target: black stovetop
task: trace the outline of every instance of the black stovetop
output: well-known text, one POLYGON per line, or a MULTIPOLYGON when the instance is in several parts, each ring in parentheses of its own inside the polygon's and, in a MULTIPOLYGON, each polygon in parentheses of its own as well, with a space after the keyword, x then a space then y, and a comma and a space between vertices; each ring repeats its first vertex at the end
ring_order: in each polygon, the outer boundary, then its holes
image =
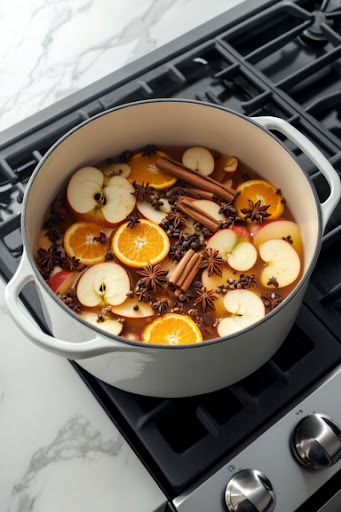
MULTIPOLYGON (((192 98, 226 106, 248 115, 274 115, 286 119, 308 136, 321 150, 341 175, 341 0, 324 1, 300 0, 291 2, 253 0, 233 9, 153 53, 110 75, 70 97, 0 134, 0 271, 7 281, 14 272, 22 251, 20 228, 20 206, 25 185, 35 166, 50 146, 69 129, 99 112, 123 103, 157 97, 192 98)), ((341 203, 329 222, 323 242, 322 252, 296 323, 284 344, 271 360, 251 376, 228 388, 212 394, 188 399, 155 399, 128 394, 103 383, 75 365, 76 369, 95 394, 169 497, 173 497, 234 453, 243 443, 247 442, 295 400, 341 360, 341 261, 339 254, 341 235, 341 203)), ((321 200, 328 194, 328 188, 322 176, 300 151, 282 137, 311 177, 321 200)), ((26 303, 40 324, 44 325, 37 295, 32 287, 25 292, 26 303)))

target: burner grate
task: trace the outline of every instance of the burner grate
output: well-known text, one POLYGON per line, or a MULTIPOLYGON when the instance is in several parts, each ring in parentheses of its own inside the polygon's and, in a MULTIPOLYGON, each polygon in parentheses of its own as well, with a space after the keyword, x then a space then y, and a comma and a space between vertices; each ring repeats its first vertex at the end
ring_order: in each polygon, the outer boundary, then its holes
MULTIPOLYGON (((286 119, 309 137, 320 149, 341 174, 341 102, 340 98, 341 68, 341 19, 335 8, 335 2, 323 2, 325 17, 320 25, 326 44, 312 45, 308 42, 309 30, 316 33, 322 2, 300 0, 291 2, 270 0, 259 2, 253 13, 245 7, 241 18, 233 18, 229 12, 156 53, 115 74, 76 94, 73 100, 66 99, 53 109, 42 113, 22 129, 15 130, 0 147, 0 251, 1 273, 8 280, 17 267, 22 250, 20 227, 20 209, 25 186, 36 164, 59 137, 86 119, 106 109, 131 101, 165 97, 197 99, 228 107, 247 115, 274 115, 286 119)), ((341 203, 329 223, 323 239, 322 251, 297 322, 283 345, 270 361, 249 377, 230 387, 215 393, 189 399, 165 400, 131 395, 100 382, 76 365, 77 370, 170 497, 174 496, 223 461, 228 460, 239 447, 295 402, 296 398, 340 361, 341 303, 341 265, 339 255, 341 236, 341 203)), ((329 192, 323 177, 297 147, 279 135, 311 178, 322 202, 329 192)), ((43 318, 38 299, 32 287, 24 293, 26 303, 41 325, 43 318)))

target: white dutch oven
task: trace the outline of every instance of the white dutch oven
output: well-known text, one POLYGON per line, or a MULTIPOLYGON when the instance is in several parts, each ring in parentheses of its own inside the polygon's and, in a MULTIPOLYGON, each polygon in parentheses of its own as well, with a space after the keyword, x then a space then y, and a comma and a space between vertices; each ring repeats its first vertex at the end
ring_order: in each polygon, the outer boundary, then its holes
POLYGON ((9 311, 27 338, 44 349, 64 357, 76 360, 81 366, 97 377, 124 390, 145 395, 168 397, 182 397, 210 392, 231 384, 245 377, 263 364, 274 354, 286 337, 298 313, 309 278, 318 257, 323 230, 340 197, 340 183, 337 173, 314 145, 286 121, 274 117, 248 118, 217 106, 184 100, 153 100, 119 107, 85 122, 60 139, 49 151, 37 167, 26 190, 22 219, 24 251, 18 270, 7 286, 5 295, 9 311), (235 155, 281 189, 301 229, 305 252, 304 273, 296 288, 275 310, 253 325, 231 336, 188 346, 172 346, 148 345, 108 334, 88 324, 63 304, 49 288, 40 275, 33 258, 44 212, 75 170, 82 166, 92 164, 110 155, 151 143, 158 145, 203 145, 227 154, 235 155), (290 152, 270 133, 271 129, 278 131, 294 142, 311 160, 327 179, 331 194, 324 203, 320 204, 311 183, 290 152), (53 335, 44 334, 19 305, 18 297, 23 286, 33 280, 38 290, 47 323, 53 335))

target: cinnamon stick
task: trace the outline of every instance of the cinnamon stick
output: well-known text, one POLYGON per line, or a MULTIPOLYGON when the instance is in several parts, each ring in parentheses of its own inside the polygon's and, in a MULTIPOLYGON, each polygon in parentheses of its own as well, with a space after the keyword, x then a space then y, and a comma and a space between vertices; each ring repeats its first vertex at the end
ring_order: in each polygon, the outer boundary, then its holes
MULTIPOLYGON (((214 194, 211 192, 197 188, 192 187, 188 187, 187 186, 186 191, 189 195, 191 195, 197 199, 203 199, 210 200, 214 200, 214 194)), ((232 180, 228 180, 231 181, 231 184, 230 182, 229 187, 232 183, 232 180)))
POLYGON ((195 253, 193 249, 189 249, 185 254, 176 267, 169 280, 172 284, 177 284, 177 282, 184 272, 185 268, 192 257, 195 253))
POLYGON ((173 160, 161 157, 156 161, 156 165, 161 169, 192 185, 196 188, 204 189, 227 201, 232 201, 236 195, 236 191, 229 187, 227 187, 208 176, 203 176, 187 168, 180 163, 173 160))
POLYGON ((198 254, 196 253, 194 253, 191 258, 187 263, 184 270, 179 278, 177 282, 177 286, 181 289, 184 282, 188 276, 194 266, 195 266, 198 259, 198 254))
POLYGON ((221 223, 209 214, 204 210, 197 206, 193 204, 192 199, 182 196, 180 201, 177 204, 177 208, 184 213, 200 223, 209 229, 210 231, 215 232, 219 229, 221 223))
POLYGON ((181 290, 183 291, 187 291, 194 279, 201 266, 202 257, 202 253, 196 253, 191 249, 186 253, 177 266, 170 279, 170 281, 174 284, 180 288, 175 291, 175 296, 177 297, 181 294, 181 290))
POLYGON ((202 255, 201 253, 194 255, 197 256, 196 261, 195 261, 191 270, 181 286, 182 291, 187 291, 195 278, 198 272, 201 265, 202 259, 202 255))

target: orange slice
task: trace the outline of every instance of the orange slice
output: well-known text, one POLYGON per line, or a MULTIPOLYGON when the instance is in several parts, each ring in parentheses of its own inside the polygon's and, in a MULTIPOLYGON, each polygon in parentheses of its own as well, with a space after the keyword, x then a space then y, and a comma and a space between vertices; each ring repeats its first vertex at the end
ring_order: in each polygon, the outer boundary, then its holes
POLYGON ((272 220, 281 216, 285 208, 285 204, 283 196, 277 188, 269 182, 262 180, 251 180, 240 184, 237 188, 238 195, 235 201, 235 205, 238 210, 240 216, 242 217, 245 215, 240 211, 245 208, 248 209, 250 208, 248 200, 251 200, 254 204, 258 201, 261 201, 261 206, 270 205, 266 212, 272 215, 266 219, 268 220, 272 220))
POLYGON ((181 345, 192 344, 200 342, 203 340, 202 334, 200 330, 193 320, 189 316, 172 313, 169 313, 158 318, 146 327, 142 336, 142 340, 146 343, 168 345, 181 345))
POLYGON ((78 222, 71 225, 65 232, 63 241, 64 249, 68 256, 78 258, 82 264, 89 265, 94 265, 98 263, 104 262, 107 249, 106 245, 94 240, 94 238, 99 236, 103 228, 97 224, 84 222, 78 222))
POLYGON ((146 266, 148 263, 155 264, 159 262, 165 258, 169 252, 170 246, 169 238, 163 229, 155 223, 146 219, 139 219, 139 223, 134 228, 128 227, 128 223, 122 224, 116 231, 112 241, 112 248, 117 258, 128 266, 139 268, 146 266))
POLYGON ((153 155, 144 155, 140 153, 135 154, 131 159, 129 163, 131 169, 131 173, 128 178, 130 182, 135 182, 139 184, 145 183, 157 189, 162 189, 167 188, 175 184, 177 180, 175 177, 159 169, 156 165, 156 161, 161 157, 168 157, 168 155, 157 150, 153 155))

